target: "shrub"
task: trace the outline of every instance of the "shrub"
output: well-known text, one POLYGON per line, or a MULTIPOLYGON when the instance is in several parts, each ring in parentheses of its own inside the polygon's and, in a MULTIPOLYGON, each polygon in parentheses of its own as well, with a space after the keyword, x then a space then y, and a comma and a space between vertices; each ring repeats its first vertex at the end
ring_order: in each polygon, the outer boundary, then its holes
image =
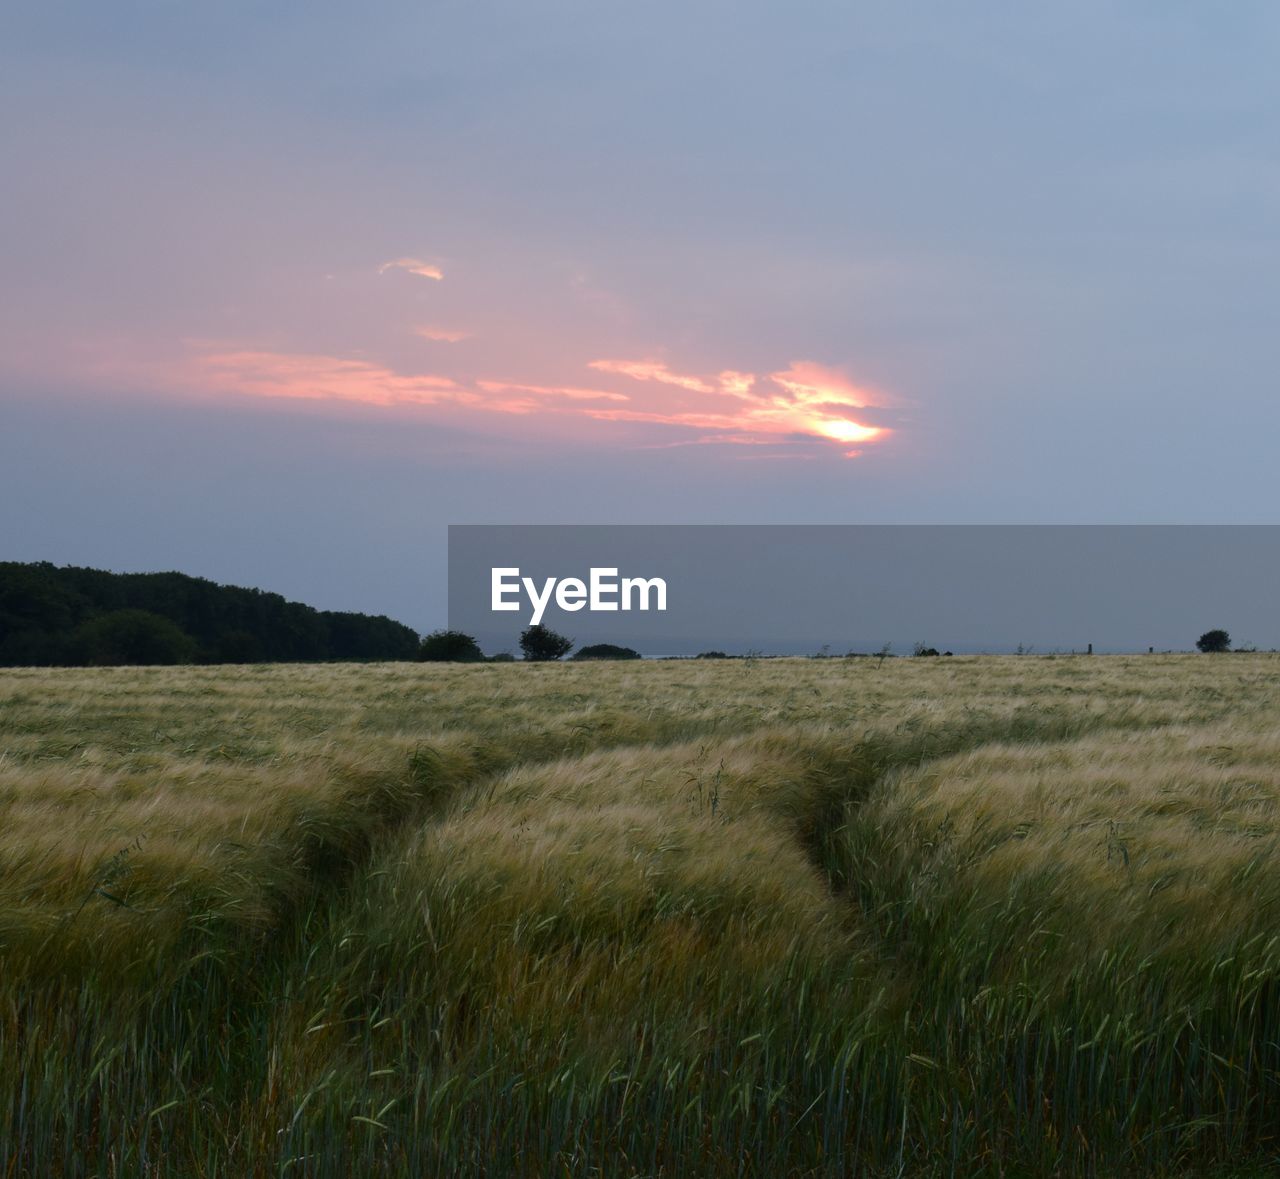
POLYGON ((526 661, 552 661, 559 660, 571 650, 575 641, 540 625, 531 626, 520 635, 520 645, 526 661))
POLYGON ((421 643, 418 656, 420 661, 441 662, 482 662, 485 658, 475 638, 463 632, 455 630, 438 630, 426 636, 421 643))
POLYGON ((574 661, 605 660, 629 660, 642 658, 641 654, 632 648, 606 643, 583 646, 572 657, 574 661))

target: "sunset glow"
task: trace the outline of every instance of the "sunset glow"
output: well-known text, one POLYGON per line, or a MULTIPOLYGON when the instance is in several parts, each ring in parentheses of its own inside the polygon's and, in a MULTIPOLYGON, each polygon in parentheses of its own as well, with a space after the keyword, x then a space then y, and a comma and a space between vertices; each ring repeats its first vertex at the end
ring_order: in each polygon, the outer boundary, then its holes
MULTIPOLYGON (((731 367, 705 375, 676 371, 660 360, 588 360, 577 369, 613 378, 610 387, 573 381, 527 380, 451 370, 409 371, 363 357, 194 344, 186 361, 153 367, 147 383, 166 388, 186 387, 206 393, 318 402, 342 402, 381 408, 415 408, 446 416, 461 413, 521 417, 554 415, 565 438, 609 437, 610 425, 622 445, 654 445, 663 436, 682 444, 793 447, 806 441, 846 444, 880 443, 893 432, 888 425, 861 420, 887 399, 860 388, 841 370, 809 361, 793 361, 785 368, 763 376, 731 367), (627 428, 661 430, 638 441, 627 428)), ((454 333, 440 333, 444 342, 454 342, 454 333)))
POLYGON ((814 428, 816 432, 846 443, 871 441, 881 436, 884 431, 880 428, 863 426, 855 422, 842 419, 815 422, 814 428))
POLYGON ((799 403, 809 405, 832 403, 848 404, 858 408, 890 405, 890 399, 855 384, 839 369, 805 360, 791 362, 788 369, 770 374, 770 380, 787 391, 799 403))

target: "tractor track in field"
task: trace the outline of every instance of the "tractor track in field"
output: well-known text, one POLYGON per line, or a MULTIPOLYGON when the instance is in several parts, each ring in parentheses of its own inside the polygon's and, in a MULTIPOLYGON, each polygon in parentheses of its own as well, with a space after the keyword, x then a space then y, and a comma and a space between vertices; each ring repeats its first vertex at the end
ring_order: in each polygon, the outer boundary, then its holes
MULTIPOLYGON (((796 750, 815 779, 815 805, 798 823, 796 834, 808 859, 824 876, 833 894, 851 901, 856 890, 841 846, 850 818, 886 778, 899 771, 965 753, 991 743, 1058 742, 1106 731, 1130 731, 1151 726, 1140 717, 1122 710, 1082 713, 1027 706, 1005 715, 969 716, 961 720, 932 725, 924 712, 889 729, 823 742, 796 741, 796 750)), ((476 796, 487 782, 516 770, 529 769, 600 754, 650 747, 658 754, 702 738, 685 734, 666 740, 587 743, 581 733, 558 746, 505 757, 480 749, 471 768, 450 774, 444 758, 426 742, 416 747, 400 777, 386 778, 365 795, 375 807, 374 818, 353 840, 350 830, 302 821, 282 838, 295 840, 309 891, 300 897, 281 899, 277 916, 266 936, 278 955, 304 929, 342 903, 354 881, 400 833, 442 818, 463 798, 476 796)), ((749 731, 705 733, 705 740, 732 739, 752 735, 749 731)))

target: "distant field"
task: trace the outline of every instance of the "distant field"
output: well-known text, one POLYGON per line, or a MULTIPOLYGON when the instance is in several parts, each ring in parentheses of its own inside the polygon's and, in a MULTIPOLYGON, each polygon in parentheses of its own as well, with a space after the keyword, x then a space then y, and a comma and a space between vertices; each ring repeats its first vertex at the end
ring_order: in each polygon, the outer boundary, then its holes
POLYGON ((1280 656, 1202 656, 765 660, 563 665, 311 665, 0 671, 0 1176, 528 1175, 532 1176, 1262 1174, 1280 1151, 1280 656))

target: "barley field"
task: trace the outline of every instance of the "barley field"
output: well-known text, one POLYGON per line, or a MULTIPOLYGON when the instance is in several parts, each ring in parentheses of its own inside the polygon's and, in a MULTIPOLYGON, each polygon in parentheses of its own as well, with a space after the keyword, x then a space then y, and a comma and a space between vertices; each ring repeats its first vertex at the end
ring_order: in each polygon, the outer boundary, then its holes
POLYGON ((284 665, 0 672, 0 1176, 549 1176, 1264 1175, 1280 1156, 1280 656, 1204 656, 749 660, 560 665, 284 665))

